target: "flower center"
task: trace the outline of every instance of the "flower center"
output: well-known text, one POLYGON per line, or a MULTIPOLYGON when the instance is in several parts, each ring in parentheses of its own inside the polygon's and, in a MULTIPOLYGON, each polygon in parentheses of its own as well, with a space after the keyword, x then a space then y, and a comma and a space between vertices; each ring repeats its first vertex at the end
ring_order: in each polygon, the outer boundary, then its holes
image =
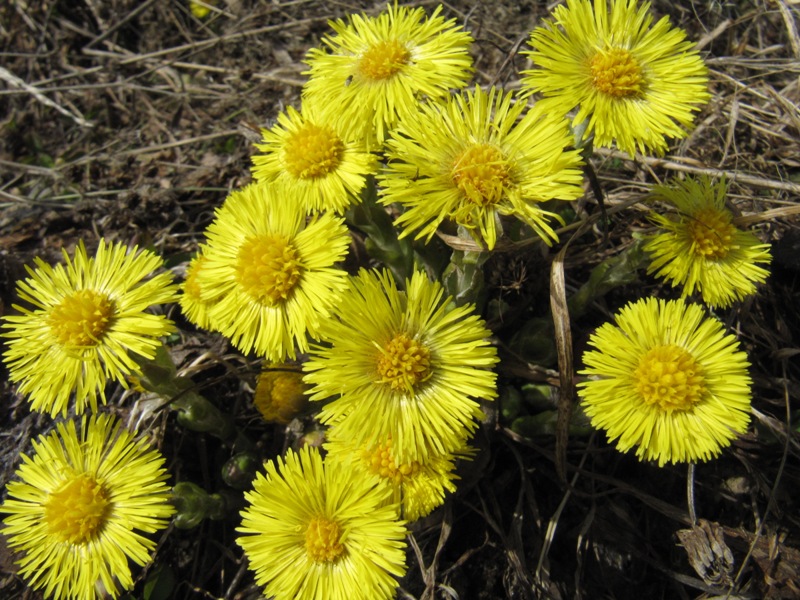
POLYGON ((409 338, 405 333, 395 335, 384 347, 378 360, 377 370, 382 382, 390 385, 393 390, 413 392, 416 385, 428 379, 431 375, 430 351, 424 346, 409 338))
POLYGON ((723 259, 733 247, 733 240, 737 229, 731 223, 731 215, 726 211, 722 211, 715 208, 706 208, 696 213, 687 223, 687 228, 690 237, 693 242, 693 251, 697 254, 710 259, 723 259))
POLYGON ((312 123, 306 123, 286 139, 283 150, 286 169, 295 179, 312 179, 326 176, 337 168, 341 162, 344 151, 344 143, 331 128, 318 126, 312 123))
POLYGON ((358 62, 358 71, 367 79, 378 81, 383 80, 391 77, 401 70, 409 61, 411 54, 409 50, 397 40, 382 41, 372 45, 361 57, 358 62))
POLYGON ((267 306, 273 306, 287 299, 302 275, 302 268, 296 250, 287 239, 279 235, 264 235, 247 239, 242 245, 239 251, 235 268, 236 278, 242 289, 256 301, 267 306))
POLYGON ((308 555, 316 562, 332 562, 336 560, 343 554, 345 550, 344 546, 341 542, 341 529, 337 523, 324 517, 315 517, 310 522, 305 534, 305 544, 308 555))
POLYGON ((495 204, 501 200, 504 189, 510 184, 510 167, 501 150, 492 144, 474 144, 462 152, 456 159, 451 171, 452 180, 465 196, 474 203, 482 207, 495 204))
POLYGON ((64 298, 50 313, 48 323, 52 332, 63 347, 74 349, 79 349, 98 345, 109 327, 114 313, 114 304, 108 296, 88 289, 79 290, 64 298))
POLYGON ((64 542, 72 544, 82 544, 93 538, 105 522, 110 503, 101 485, 89 474, 81 474, 69 480, 57 491, 50 493, 44 507, 44 519, 50 533, 64 542))
POLYGON ((611 48, 598 51, 592 58, 590 62, 590 68, 594 87, 601 93, 618 98, 636 96, 642 93, 643 83, 642 69, 629 51, 621 48, 611 48))
POLYGON ((647 405, 655 405, 667 412, 689 410, 702 399, 706 392, 702 370, 692 355, 685 350, 673 344, 669 344, 654 347, 643 356, 634 374, 635 386, 647 405))
POLYGON ((412 476, 417 473, 420 467, 418 462, 415 461, 409 464, 396 465, 391 453, 391 440, 385 444, 379 444, 371 450, 365 450, 362 454, 362 458, 371 472, 391 481, 395 485, 401 484, 404 478, 412 476))

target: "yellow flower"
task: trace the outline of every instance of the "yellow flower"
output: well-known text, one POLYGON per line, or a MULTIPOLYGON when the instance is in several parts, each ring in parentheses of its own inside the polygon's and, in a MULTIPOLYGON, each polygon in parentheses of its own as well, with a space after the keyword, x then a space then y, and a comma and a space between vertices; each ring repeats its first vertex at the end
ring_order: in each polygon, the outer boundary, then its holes
POLYGON ((417 237, 430 239, 444 219, 450 219, 468 229, 476 240, 492 249, 502 228, 499 222, 500 215, 512 215, 526 223, 549 244, 558 239, 547 221, 553 214, 540 208, 539 203, 552 199, 573 200, 583 195, 579 152, 564 150, 573 143, 566 119, 548 117, 536 106, 522 115, 525 108, 524 102, 512 103, 512 96, 492 88, 487 94, 479 88, 463 96, 451 97, 447 104, 422 106, 418 115, 405 119, 387 144, 387 165, 380 177, 383 204, 400 203, 407 209, 394 222, 404 228, 403 237, 418 229, 417 237))
POLYGON ((373 479, 361 478, 343 465, 323 463, 317 448, 304 447, 298 454, 290 449, 285 458, 266 464, 267 475, 258 474, 253 491, 244 494, 249 506, 241 512, 243 519, 238 542, 245 552, 258 584, 265 586, 266 596, 279 600, 347 600, 351 599, 378 600, 395 598, 396 578, 405 573, 405 524, 398 519, 398 505, 391 502, 392 491, 388 486, 375 486, 373 479))
POLYGON ((282 424, 288 424, 294 417, 305 409, 308 403, 307 393, 309 386, 303 382, 301 369, 289 364, 272 364, 264 368, 258 378, 254 399, 254 403, 261 414, 266 421, 282 424))
POLYGON ((336 316, 326 323, 322 334, 328 345, 312 347, 310 359, 304 364, 305 381, 313 385, 311 400, 321 400, 336 396, 333 401, 324 405, 319 416, 322 422, 334 424, 341 435, 356 444, 370 446, 392 438, 394 458, 402 463, 424 459, 430 450, 442 454, 460 449, 483 415, 477 401, 496 397, 496 376, 490 369, 497 361, 495 349, 488 340, 490 333, 470 305, 455 307, 438 282, 430 282, 424 273, 416 272, 406 283, 406 292, 399 292, 389 272, 362 271, 350 280, 350 288, 341 298, 336 316))
POLYGON ((372 476, 392 487, 395 501, 401 503, 403 517, 409 521, 414 521, 426 516, 444 503, 446 493, 455 492, 456 486, 454 482, 458 477, 455 473, 455 462, 457 458, 469 458, 474 452, 465 444, 457 452, 441 454, 429 451, 423 459, 400 463, 394 456, 391 439, 372 445, 355 445, 345 436, 340 435, 338 427, 334 426, 328 430, 328 441, 325 445, 327 463, 340 462, 349 464, 363 476, 372 476))
POLYGON ((523 72, 523 88, 544 94, 540 102, 546 110, 565 114, 577 106, 578 110, 573 122, 576 126, 588 121, 584 136, 594 135, 594 145, 604 147, 616 142, 619 148, 633 155, 637 147, 643 154, 649 150, 662 155, 667 148, 665 137, 682 138, 693 121, 693 113, 709 99, 707 70, 693 43, 685 40, 685 31, 671 27, 666 16, 653 25, 649 1, 637 6, 637 0, 567 0, 567 4, 555 7, 554 18, 532 31, 530 43, 533 49, 527 53, 536 69, 523 72))
POLYGON ((337 35, 322 38, 327 49, 315 48, 310 50, 306 58, 309 78, 303 90, 303 97, 329 109, 329 117, 336 120, 341 130, 370 144, 375 142, 382 143, 399 118, 414 111, 421 98, 436 99, 448 95, 451 89, 464 87, 471 75, 472 63, 469 48, 472 41, 470 34, 455 25, 455 19, 446 20, 440 16, 441 5, 427 18, 422 8, 397 7, 396 3, 374 19, 365 15, 351 15, 347 24, 341 20, 328 22, 337 35))
POLYGON ((202 248, 190 262, 187 268, 184 281, 181 287, 182 291, 179 301, 182 311, 186 318, 200 328, 207 329, 211 329, 211 322, 208 314, 209 308, 214 304, 203 299, 198 278, 198 274, 205 266, 207 261, 203 254, 202 248))
POLYGON ((308 213, 328 210, 341 214, 352 204, 360 201, 360 194, 368 175, 374 174, 377 169, 377 157, 364 149, 363 144, 345 140, 334 124, 321 116, 321 112, 305 101, 300 114, 292 106, 278 116, 278 122, 269 130, 262 130, 264 144, 255 144, 263 153, 252 156, 252 173, 255 180, 285 183, 306 207, 308 213))
POLYGON ((585 411, 594 426, 603 430, 623 453, 636 445, 636 455, 642 460, 657 460, 659 464, 707 460, 719 454, 737 435, 745 431, 749 422, 751 380, 747 371, 749 364, 746 354, 738 349, 738 343, 734 336, 727 334, 719 321, 706 317, 700 305, 688 305, 682 300, 666 301, 650 298, 626 305, 615 317, 616 325, 605 323, 590 337, 589 344, 596 349, 584 352, 583 361, 587 367, 579 373, 593 377, 588 381, 578 384, 585 411))
POLYGON ((197 18, 201 19, 206 17, 211 11, 211 7, 216 6, 216 0, 189 0, 189 7, 192 14, 197 18))
POLYGON ((345 256, 350 240, 348 231, 342 220, 326 212, 307 221, 305 209, 287 189, 261 182, 249 185, 230 194, 207 230, 206 262, 197 276, 203 301, 215 303, 209 310, 209 318, 213 329, 230 338, 233 344, 245 353, 252 350, 271 361, 279 362, 296 357, 295 345, 304 353, 307 348, 307 334, 315 338, 321 321, 326 319, 346 285, 346 272, 334 266, 345 256))
POLYGON ((168 272, 149 277, 163 264, 161 258, 146 250, 139 252, 122 244, 108 244, 101 238, 95 257, 89 258, 82 242, 77 246, 73 259, 63 250, 65 265, 50 266, 37 257, 35 269, 27 269, 31 277, 16 284, 20 298, 33 306, 34 310, 14 305, 23 314, 3 317, 8 348, 4 355, 11 381, 18 382, 20 393, 28 395, 32 408, 37 411, 66 415, 71 394, 75 391, 75 412, 84 413, 87 404, 96 412, 98 395, 105 404, 105 387, 108 380, 115 380, 127 388, 126 376, 140 373, 140 368, 130 353, 152 359, 160 343, 159 338, 173 331, 173 324, 163 316, 145 313, 150 306, 176 300, 176 289, 168 272))
POLYGON ((648 271, 668 280, 674 286, 683 286, 683 297, 699 291, 705 304, 714 307, 725 307, 756 292, 756 284, 764 282, 770 272, 758 265, 771 263, 770 245, 762 243, 752 232, 739 230, 732 222, 733 214, 724 207, 728 186, 725 178, 715 183, 708 177, 693 178, 688 177, 683 181, 676 181, 671 185, 656 186, 653 191, 653 198, 665 201, 675 207, 678 213, 665 215, 655 214, 650 218, 660 227, 658 232, 645 238, 644 250, 653 258, 648 271))
POLYGON ((142 439, 138 439, 107 414, 83 418, 79 434, 73 422, 59 423, 56 431, 40 437, 33 444, 33 459, 23 454, 17 474, 20 480, 7 483, 8 498, 0 510, 7 515, 3 532, 11 547, 24 553, 18 561, 20 573, 34 589, 44 588, 45 597, 74 600, 94 600, 106 597, 97 588, 98 584, 115 599, 122 590, 129 590, 133 585, 129 560, 141 567, 151 561, 156 542, 142 534, 151 534, 166 527, 168 518, 173 514, 163 457, 142 439))

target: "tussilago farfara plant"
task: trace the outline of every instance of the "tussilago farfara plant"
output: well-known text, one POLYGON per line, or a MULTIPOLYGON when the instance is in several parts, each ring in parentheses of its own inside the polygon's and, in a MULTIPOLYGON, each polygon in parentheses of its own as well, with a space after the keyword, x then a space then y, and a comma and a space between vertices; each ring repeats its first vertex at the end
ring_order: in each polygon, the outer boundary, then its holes
MULTIPOLYGON (((284 599, 392 598, 405 571, 407 524, 434 513, 459 486, 458 463, 478 455, 469 444, 485 416, 480 404, 497 398, 499 347, 509 350, 500 314, 497 335, 473 298, 486 298, 482 268, 501 240, 546 255, 584 188, 582 170, 592 145, 662 154, 671 138, 682 138, 708 97, 706 67, 685 34, 632 0, 567 0, 531 36, 522 94, 470 83, 472 35, 436 9, 389 6, 377 16, 355 15, 330 23, 334 33, 306 55, 309 79, 302 92, 302 106, 285 108, 256 144, 250 169, 255 182, 231 192, 218 208, 181 287, 180 307, 190 323, 226 338, 235 349, 265 361, 257 370, 253 402, 274 432, 320 432, 319 448, 290 448, 281 456, 268 456, 237 427, 242 420, 204 399, 202 418, 179 416, 178 425, 215 435, 231 454, 229 488, 246 491, 237 540, 266 595, 284 599), (471 250, 438 245, 437 236, 460 238, 471 250)), ((179 482, 169 505, 162 459, 103 414, 82 421, 80 435, 70 423, 35 444, 34 459, 25 458, 3 510, 11 546, 23 550, 22 575, 56 598, 96 598, 104 589, 113 596, 133 585, 127 560, 144 565, 154 544, 140 534, 160 530, 176 509, 175 527, 192 527, 206 518, 223 519, 231 509, 225 494, 208 492, 190 481, 179 482)), ((697 305, 651 298, 630 303, 591 336, 578 386, 584 412, 618 449, 659 465, 712 459, 749 427, 750 364, 735 338, 697 305)), ((93 259, 81 245, 63 267, 39 262, 18 289, 35 308, 4 318, 10 375, 37 410, 66 415, 74 392, 76 412, 97 411, 107 383, 135 374, 187 415, 201 399, 192 381, 179 377, 167 354, 154 358, 161 337, 174 330, 170 320, 147 311, 151 306, 176 301, 175 287, 154 254, 103 242, 93 259)), ((650 261, 648 271, 719 309, 752 294, 765 277, 770 252, 753 234, 739 230, 725 205, 726 183, 692 178, 655 188, 652 196, 675 210, 650 216, 659 229, 639 242, 650 261)), ((520 323, 549 320, 526 305, 520 323)))

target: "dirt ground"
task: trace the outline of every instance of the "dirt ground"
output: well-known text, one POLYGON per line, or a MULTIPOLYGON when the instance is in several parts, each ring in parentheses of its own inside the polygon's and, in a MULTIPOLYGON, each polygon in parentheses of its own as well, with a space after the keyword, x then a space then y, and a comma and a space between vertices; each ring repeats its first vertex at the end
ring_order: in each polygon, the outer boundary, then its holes
MULTIPOLYGON (((653 185, 682 173, 728 174, 733 207, 773 248, 772 274, 757 296, 718 315, 739 337, 754 366, 753 425, 720 459, 696 466, 693 509, 700 523, 693 531, 687 500, 687 466, 656 467, 614 451, 601 436, 576 428, 563 446, 540 420, 532 433, 511 426, 511 417, 551 414, 539 404, 513 408, 501 402, 487 408, 488 417, 477 439, 480 456, 462 467, 460 489, 447 505, 413 526, 406 574, 398 598, 488 599, 497 598, 800 598, 800 496, 800 376, 800 220, 796 211, 800 198, 800 7, 795 0, 654 0, 654 12, 683 27, 700 46, 711 72, 712 101, 698 114, 696 130, 661 159, 631 159, 613 151, 596 151, 592 160, 609 207, 643 196, 653 185), (567 481, 560 479, 554 462, 561 451, 566 455, 567 481)), ((194 18, 183 0, 14 0, 0 4, 0 310, 11 311, 15 283, 35 255, 55 263, 82 238, 92 250, 100 237, 155 248, 180 275, 226 193, 247 183, 253 143, 286 105, 298 105, 305 52, 329 32, 328 20, 361 10, 377 15, 384 2, 295 0, 226 0, 206 19, 194 18)), ((131 599, 194 598, 256 599, 261 596, 235 542, 236 510, 228 518, 162 534, 154 565, 140 571, 131 599)), ((172 347, 178 362, 216 403, 252 435, 267 458, 296 441, 302 431, 263 423, 251 401, 257 362, 241 356, 219 337, 194 329, 176 310, 170 315, 182 330, 172 347)), ((527 59, 518 52, 550 5, 540 1, 457 1, 444 3, 444 12, 473 32, 476 83, 516 89, 527 59)), ((498 339, 507 339, 525 318, 550 318, 546 272, 558 246, 546 256, 499 254, 485 265, 490 297, 522 308, 517 322, 493 323, 498 339)), ((183 430, 166 411, 151 416, 153 437, 167 458, 174 481, 191 480, 210 491, 220 488, 219 471, 230 451, 211 438, 183 430)), ((643 210, 635 205, 612 216, 606 232, 597 228, 571 240, 566 266, 567 291, 579 289, 594 266, 631 245, 631 232, 647 228, 643 210)), ((4 488, 35 436, 53 427, 49 417, 31 413, 2 372, 0 383, 0 482, 4 488)), ((628 300, 668 290, 643 273, 610 292, 571 325, 577 361, 591 331, 628 300)), ((505 359, 499 369, 500 384, 517 389, 558 385, 557 363, 547 354, 536 364, 505 359)), ((38 598, 15 573, 13 559, 0 535, 0 598, 38 598)), ((108 390, 112 410, 126 417, 139 401, 121 390, 108 390)), ((590 194, 579 206, 590 213, 598 207, 590 194)))

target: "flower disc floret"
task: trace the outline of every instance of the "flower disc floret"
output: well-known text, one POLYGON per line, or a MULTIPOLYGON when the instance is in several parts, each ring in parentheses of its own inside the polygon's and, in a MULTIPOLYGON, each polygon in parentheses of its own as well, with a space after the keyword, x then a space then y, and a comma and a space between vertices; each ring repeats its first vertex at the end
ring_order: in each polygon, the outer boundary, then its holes
POLYGON ((103 337, 108 329, 115 312, 113 303, 107 295, 93 290, 79 290, 67 296, 57 305, 51 311, 48 318, 49 324, 56 339, 65 349, 78 351, 89 346, 95 346, 101 343, 103 337))
POLYGON ((585 411, 594 426, 604 430, 621 452, 636 447, 636 455, 642 460, 654 460, 657 464, 705 461, 717 455, 748 427, 751 392, 747 355, 739 349, 735 337, 725 332, 719 320, 706 317, 701 306, 685 304, 684 300, 666 301, 650 298, 629 304, 615 316, 615 324, 605 323, 589 339, 590 350, 582 355, 586 368, 579 373, 590 378, 578 384, 585 411))
POLYGON ((365 80, 379 81, 387 79, 399 73, 408 63, 411 57, 411 53, 401 41, 395 40, 382 40, 370 46, 358 60, 358 72, 365 80))
POLYGON ((589 62, 592 78, 592 83, 598 92, 617 98, 634 97, 641 95, 644 83, 642 70, 633 54, 624 48, 610 48, 606 50, 598 50, 589 62))
POLYGON ((50 534, 69 544, 83 544, 94 538, 106 520, 109 503, 108 497, 100 483, 91 475, 84 473, 67 480, 60 489, 51 492, 44 506, 44 519, 50 534))
POLYGON ((260 235, 245 240, 239 248, 235 269, 237 282, 243 291, 256 301, 266 306, 273 306, 287 300, 302 276, 302 267, 296 250, 284 235, 260 235))
POLYGON ((344 151, 344 144, 341 139, 330 127, 321 126, 308 122, 286 138, 284 150, 284 158, 288 173, 298 179, 312 179, 326 176, 337 169, 341 162, 344 151))

